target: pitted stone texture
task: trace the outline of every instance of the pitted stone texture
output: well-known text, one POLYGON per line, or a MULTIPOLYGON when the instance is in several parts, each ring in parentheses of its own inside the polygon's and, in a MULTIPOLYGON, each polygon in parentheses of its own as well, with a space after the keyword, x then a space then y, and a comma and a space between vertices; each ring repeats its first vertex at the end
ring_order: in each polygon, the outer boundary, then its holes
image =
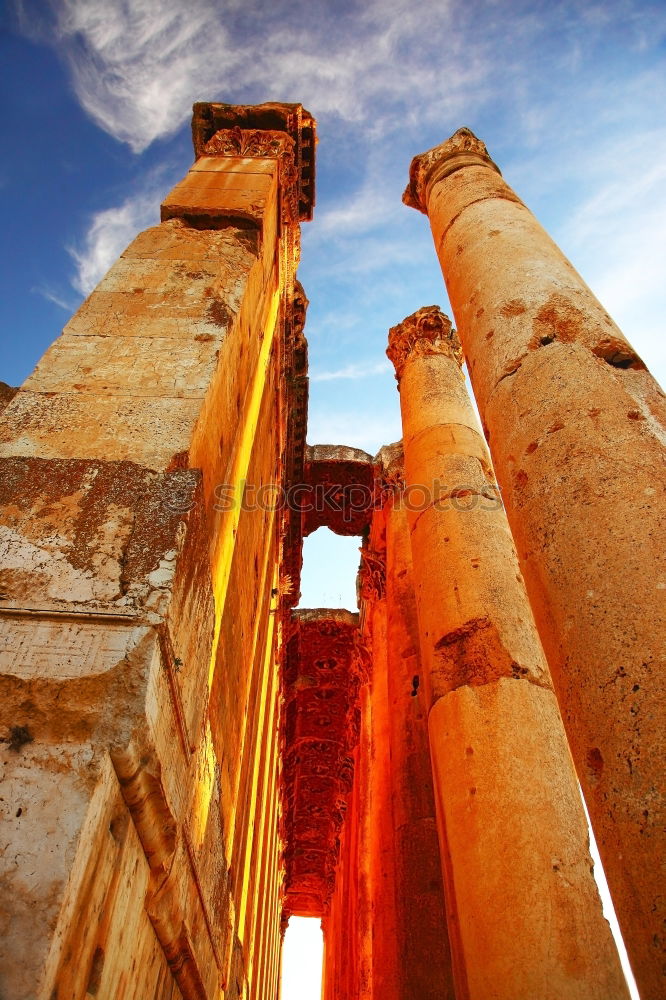
POLYGON ((4 382, 0 382, 0 414, 11 401, 18 390, 18 389, 8 385, 4 382))
POLYGON ((47 607, 73 607, 108 610, 108 604, 121 613, 142 605, 158 610, 160 597, 170 590, 182 533, 182 521, 199 500, 197 489, 201 475, 195 470, 181 470, 159 475, 129 462, 107 463, 96 461, 30 459, 26 457, 0 460, 3 472, 0 482, 0 549, 3 558, 0 573, 0 602, 10 606, 47 607))
POLYGON ((527 584, 624 939, 641 995, 654 998, 663 992, 663 879, 658 875, 665 852, 663 782, 659 763, 664 755, 664 722, 658 707, 664 704, 663 638, 666 633, 664 613, 664 505, 657 500, 666 486, 663 457, 666 440, 666 399, 639 357, 569 262, 506 183, 486 165, 469 165, 431 185, 427 205, 432 231, 527 584))
POLYGON ((454 917, 449 922, 456 991, 474 1000, 486 1000, 490 992, 500 1000, 531 996, 621 998, 627 995, 617 954, 603 914, 589 866, 585 818, 563 728, 552 691, 548 669, 525 590, 504 510, 494 486, 491 464, 473 412, 459 364, 447 351, 422 355, 408 352, 401 380, 400 397, 404 437, 407 513, 410 525, 425 693, 431 708, 429 722, 443 872, 454 917), (488 815, 474 823, 476 784, 465 789, 464 806, 458 803, 460 762, 474 756, 477 734, 485 732, 493 748, 488 758, 512 761, 516 768, 497 768, 488 815), (552 855, 581 858, 554 892, 549 887, 552 855), (510 902, 512 931, 505 936, 506 920, 496 918, 502 908, 491 900, 495 894, 510 902), (555 925, 564 945, 554 950, 545 929, 555 925), (540 805, 535 817, 525 803, 538 804, 549 795, 548 815, 540 805), (423 490, 423 503, 416 508, 410 490, 423 490), (547 847, 535 824, 548 822, 547 847), (577 940, 595 941, 599 947, 578 950, 577 940), (447 712, 459 704, 466 707, 451 721, 447 712), (515 743, 531 748, 524 758, 515 743), (492 902, 479 907, 479 896, 492 902), (527 886, 541 886, 532 896, 527 886))
POLYGON ((504 678, 480 687, 461 687, 437 701, 430 715, 429 724, 440 824, 446 829, 451 875, 450 894, 457 902, 460 951, 464 954, 468 997, 555 1000, 626 998, 628 994, 591 872, 586 825, 573 769, 561 770, 562 755, 566 752, 556 700, 553 692, 504 678))
POLYGON ((430 190, 436 182, 464 166, 481 163, 486 164, 499 173, 499 168, 493 163, 483 142, 477 138, 469 128, 462 127, 444 142, 413 159, 410 169, 410 181, 403 195, 403 203, 426 214, 430 190))

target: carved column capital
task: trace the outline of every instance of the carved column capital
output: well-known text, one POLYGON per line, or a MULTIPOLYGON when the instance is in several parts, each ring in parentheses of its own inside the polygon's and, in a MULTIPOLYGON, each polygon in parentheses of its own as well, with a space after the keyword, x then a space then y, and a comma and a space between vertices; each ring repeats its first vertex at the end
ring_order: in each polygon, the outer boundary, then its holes
POLYGON ((479 165, 488 166, 500 173, 499 169, 490 157, 484 142, 477 138, 470 129, 464 127, 457 130, 448 140, 413 158, 410 168, 410 181, 403 195, 403 203, 426 214, 429 193, 435 183, 462 167, 470 165, 479 165))
POLYGON ((396 378, 399 384, 406 362, 410 357, 443 354, 453 359, 461 366, 464 360, 460 342, 449 318, 436 306, 423 307, 389 330, 389 345, 386 353, 396 369, 396 378))

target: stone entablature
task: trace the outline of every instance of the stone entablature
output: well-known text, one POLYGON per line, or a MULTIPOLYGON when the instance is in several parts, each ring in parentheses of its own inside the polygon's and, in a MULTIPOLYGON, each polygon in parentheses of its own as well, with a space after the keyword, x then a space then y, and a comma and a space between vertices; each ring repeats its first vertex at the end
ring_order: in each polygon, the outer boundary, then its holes
MULTIPOLYGON (((299 104, 269 103, 252 106, 240 106, 217 103, 202 102, 194 104, 192 124, 193 141, 196 158, 207 154, 206 146, 220 130, 228 133, 238 129, 252 134, 258 131, 266 133, 284 132, 294 141, 294 160, 298 181, 298 218, 302 221, 309 221, 312 217, 315 200, 315 171, 316 124, 312 115, 299 104)), ((266 153, 245 153, 241 155, 270 155, 266 153)))

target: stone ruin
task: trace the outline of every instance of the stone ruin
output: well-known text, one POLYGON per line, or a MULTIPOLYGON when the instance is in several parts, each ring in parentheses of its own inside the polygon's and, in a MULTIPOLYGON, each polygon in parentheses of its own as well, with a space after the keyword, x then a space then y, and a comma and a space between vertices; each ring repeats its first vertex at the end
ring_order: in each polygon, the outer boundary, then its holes
POLYGON ((160 224, 136 236, 19 389, 0 392, 0 679, 2 694, 2 850, 0 854, 0 996, 17 1000, 278 1000, 282 934, 291 914, 321 917, 325 940, 323 1000, 613 1000, 629 996, 591 871, 581 785, 642 1000, 663 998, 663 658, 663 452, 664 396, 633 349, 467 128, 413 161, 405 200, 429 219, 458 329, 434 306, 424 307, 389 331, 389 352, 399 383, 404 439, 372 456, 344 446, 306 446, 307 396, 306 296, 296 277, 301 222, 311 219, 315 200, 315 120, 298 104, 231 105, 202 103, 193 108, 194 165, 163 202, 160 224), (358 610, 297 609, 303 538, 321 526, 362 539, 358 610), (484 425, 482 434, 464 386, 465 360, 484 425), (277 502, 248 503, 248 484, 261 493, 277 502))

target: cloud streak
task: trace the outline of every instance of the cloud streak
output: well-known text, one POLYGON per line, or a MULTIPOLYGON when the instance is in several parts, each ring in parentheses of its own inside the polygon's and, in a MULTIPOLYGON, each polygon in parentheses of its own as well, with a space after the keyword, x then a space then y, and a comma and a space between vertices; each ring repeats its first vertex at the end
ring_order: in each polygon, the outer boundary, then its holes
POLYGON ((384 375, 392 370, 388 361, 377 361, 379 362, 356 363, 352 363, 336 370, 326 371, 312 372, 309 377, 311 382, 320 382, 342 380, 357 380, 379 375, 384 375))
POLYGON ((67 248, 75 264, 75 271, 71 284, 81 295, 88 296, 114 262, 139 231, 159 222, 159 197, 156 191, 149 190, 129 197, 119 205, 97 212, 91 220, 86 235, 80 246, 67 248))

